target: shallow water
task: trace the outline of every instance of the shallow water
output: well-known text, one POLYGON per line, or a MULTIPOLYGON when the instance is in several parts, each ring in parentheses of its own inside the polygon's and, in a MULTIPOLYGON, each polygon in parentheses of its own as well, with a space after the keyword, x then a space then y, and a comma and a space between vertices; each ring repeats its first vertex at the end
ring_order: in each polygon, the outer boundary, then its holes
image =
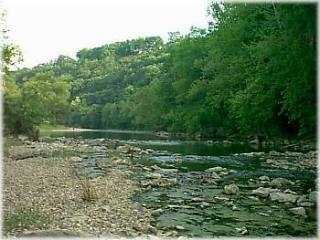
MULTIPOLYGON (((211 145, 203 141, 186 141, 178 139, 163 139, 150 132, 120 131, 110 131, 78 132, 52 132, 43 134, 55 137, 81 137, 85 139, 103 138, 116 139, 121 143, 130 143, 145 149, 161 150, 151 157, 140 156, 132 159, 133 163, 149 167, 156 165, 162 168, 173 168, 178 170, 176 177, 177 185, 167 188, 152 188, 136 195, 134 199, 150 209, 160 211, 153 215, 154 219, 153 225, 159 230, 168 231, 176 231, 178 236, 204 237, 223 236, 315 236, 317 230, 316 219, 316 207, 306 207, 308 217, 304 218, 292 214, 288 209, 297 206, 293 204, 278 203, 272 202, 268 199, 254 199, 250 193, 262 185, 257 178, 264 175, 272 178, 280 177, 288 179, 296 183, 288 188, 301 195, 315 189, 316 175, 314 171, 288 170, 276 168, 266 163, 265 155, 248 157, 233 154, 247 152, 257 152, 256 148, 247 144, 211 145), (215 185, 204 181, 204 170, 218 166, 236 171, 217 180, 215 185), (223 190, 223 186, 235 182, 240 189, 241 195, 226 195, 223 190)), ((138 181, 145 180, 146 171, 135 171, 132 177, 138 181)))
MULTIPOLYGON (((237 156, 205 157, 193 156, 160 156, 136 161, 147 166, 157 165, 163 168, 175 168, 179 170, 177 177, 178 185, 168 188, 153 188, 137 196, 137 200, 149 208, 163 210, 159 216, 155 216, 157 229, 166 230, 176 230, 176 226, 183 226, 184 230, 178 230, 178 236, 204 237, 221 236, 241 236, 240 228, 246 227, 249 236, 314 236, 316 232, 316 221, 312 217, 304 218, 293 215, 287 210, 295 205, 274 203, 267 199, 258 200, 250 198, 251 191, 261 186, 255 179, 263 175, 269 176, 270 178, 281 177, 294 181, 299 180, 291 189, 299 194, 307 194, 309 189, 315 189, 315 174, 308 171, 294 171, 277 169, 261 165, 261 159, 255 158, 248 159, 237 156), (203 182, 203 170, 216 166, 220 166, 237 171, 218 180, 216 185, 203 182), (228 195, 224 193, 223 186, 235 182, 240 189, 241 195, 228 195), (236 210, 231 209, 235 206, 236 210)), ((312 211, 315 218, 316 208, 311 208, 307 211, 312 211)))
POLYGON ((84 139, 91 139, 102 138, 115 139, 121 142, 132 144, 145 149, 149 148, 162 151, 166 150, 172 153, 177 153, 187 155, 212 156, 219 156, 228 155, 232 153, 253 152, 258 150, 256 147, 249 144, 241 144, 237 143, 221 145, 222 144, 211 144, 206 141, 193 141, 182 139, 172 136, 165 138, 158 136, 154 132, 138 131, 110 130, 95 130, 93 131, 74 132, 70 131, 45 131, 41 132, 41 136, 76 138, 80 137, 84 139))

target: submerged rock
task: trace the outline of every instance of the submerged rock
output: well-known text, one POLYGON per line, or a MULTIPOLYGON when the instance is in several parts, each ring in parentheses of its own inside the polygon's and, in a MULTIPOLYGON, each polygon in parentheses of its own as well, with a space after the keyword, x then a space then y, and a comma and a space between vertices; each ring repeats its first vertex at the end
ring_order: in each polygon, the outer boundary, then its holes
POLYGON ((238 186, 234 184, 232 184, 224 186, 224 191, 226 194, 233 195, 238 194, 240 191, 238 186))

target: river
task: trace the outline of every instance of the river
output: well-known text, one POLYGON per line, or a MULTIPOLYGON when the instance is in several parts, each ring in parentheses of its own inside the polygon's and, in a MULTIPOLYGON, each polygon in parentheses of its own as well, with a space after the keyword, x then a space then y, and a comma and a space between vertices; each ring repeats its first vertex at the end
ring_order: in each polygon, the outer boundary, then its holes
POLYGON ((144 181, 151 171, 156 171, 158 167, 165 169, 174 169, 178 171, 175 177, 177 184, 168 188, 155 187, 149 188, 135 196, 135 200, 154 211, 154 225, 161 230, 171 231, 174 235, 196 237, 229 236, 240 236, 244 235, 257 236, 314 236, 316 232, 316 208, 307 195, 316 188, 316 171, 298 167, 300 158, 305 156, 298 153, 288 155, 267 149, 258 149, 250 144, 240 143, 215 144, 205 141, 191 141, 174 137, 164 138, 157 136, 151 132, 111 130, 103 131, 65 132, 43 132, 43 136, 91 139, 101 138, 116 139, 120 144, 128 144, 137 146, 143 149, 152 149, 158 152, 151 157, 135 157, 131 159, 133 163, 143 165, 147 171, 136 171, 133 178, 140 182, 144 181), (277 186, 285 194, 292 194, 301 198, 306 198, 308 204, 302 205, 307 214, 297 215, 292 214, 294 208, 301 208, 297 199, 294 203, 283 201, 277 202, 264 198, 260 199, 252 195, 252 191, 260 187, 269 188, 273 181, 279 178, 285 179, 287 183, 277 186), (206 176, 209 168, 220 167, 225 169, 227 173, 212 181, 206 176), (229 184, 237 184, 241 194, 230 195, 226 194, 223 187, 229 184), (284 164, 278 166, 277 161, 284 164), (262 176, 266 179, 261 181, 262 176))

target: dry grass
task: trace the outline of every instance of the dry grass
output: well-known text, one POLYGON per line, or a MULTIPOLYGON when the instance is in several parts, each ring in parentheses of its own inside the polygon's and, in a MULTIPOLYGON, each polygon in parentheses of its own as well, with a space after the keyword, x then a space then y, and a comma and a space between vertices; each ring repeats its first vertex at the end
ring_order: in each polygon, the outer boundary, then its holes
POLYGON ((95 200, 98 199, 98 196, 96 191, 94 187, 91 183, 89 179, 86 178, 85 180, 80 180, 82 188, 82 199, 85 201, 90 202, 95 200))

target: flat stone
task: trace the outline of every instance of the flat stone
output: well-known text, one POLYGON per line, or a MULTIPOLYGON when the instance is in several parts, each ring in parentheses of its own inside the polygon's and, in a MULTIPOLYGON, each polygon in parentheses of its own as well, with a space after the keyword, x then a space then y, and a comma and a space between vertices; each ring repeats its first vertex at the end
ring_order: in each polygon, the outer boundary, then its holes
POLYGON ((177 225, 176 228, 178 230, 185 230, 185 227, 181 225, 177 225))
POLYGON ((160 173, 149 173, 145 176, 148 178, 155 179, 160 179, 162 177, 160 173))
POLYGON ((199 202, 205 200, 203 198, 195 197, 196 198, 192 198, 191 201, 195 202, 199 202))
POLYGON ((231 199, 224 197, 215 196, 214 198, 217 200, 228 201, 231 199))
POLYGON ((228 169, 219 166, 211 168, 210 168, 204 171, 209 173, 214 172, 218 173, 221 172, 225 171, 228 169))
POLYGON ((306 211, 304 207, 296 207, 294 208, 290 208, 289 211, 296 215, 300 215, 301 216, 306 217, 306 211))
POLYGON ((295 203, 298 197, 297 195, 285 193, 279 192, 271 192, 269 196, 270 196, 271 201, 286 202, 288 202, 295 203))

